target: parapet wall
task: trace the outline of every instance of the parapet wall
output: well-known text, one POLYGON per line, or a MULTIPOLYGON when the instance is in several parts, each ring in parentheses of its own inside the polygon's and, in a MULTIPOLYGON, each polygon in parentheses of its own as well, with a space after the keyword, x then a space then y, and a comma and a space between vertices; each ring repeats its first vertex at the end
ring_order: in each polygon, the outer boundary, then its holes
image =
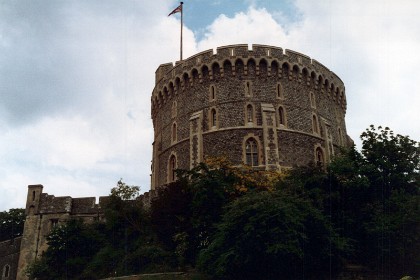
POLYGON ((214 54, 212 49, 201 52, 175 64, 169 63, 163 64, 159 66, 155 74, 156 78, 155 85, 152 96, 152 118, 155 114, 157 109, 168 99, 173 95, 179 94, 188 84, 201 83, 203 77, 208 73, 211 80, 215 71, 220 72, 222 78, 226 66, 232 69, 232 74, 235 75, 235 65, 240 61, 245 66, 245 73, 249 61, 253 61, 257 67, 257 77, 259 74, 259 68, 267 68, 268 76, 275 75, 281 77, 285 75, 291 78, 296 78, 299 82, 314 83, 315 88, 322 88, 326 91, 331 94, 335 101, 341 105, 345 114, 346 106, 345 88, 341 79, 334 73, 318 61, 298 52, 288 49, 284 50, 279 47, 260 45, 252 45, 252 49, 248 49, 248 45, 243 44, 241 45, 233 45, 218 47, 214 54))
MULTIPOLYGON (((24 230, 22 237, 19 241, 16 258, 15 273, 17 267, 18 275, 16 279, 27 279, 24 272, 26 267, 42 254, 48 247, 46 238, 52 229, 56 226, 64 223, 70 219, 74 218, 81 219, 88 223, 96 221, 100 221, 104 219, 104 210, 110 198, 109 196, 99 197, 99 203, 96 203, 96 197, 73 198, 69 196, 56 197, 47 193, 43 193, 43 185, 29 185, 27 198, 26 209, 27 216, 25 221, 24 230)), ((155 191, 150 191, 139 196, 138 199, 145 207, 149 207, 156 193, 155 191)), ((0 243, 0 253, 3 249, 3 243, 0 243)), ((1 262, 4 257, 0 256, 0 266, 1 262)))

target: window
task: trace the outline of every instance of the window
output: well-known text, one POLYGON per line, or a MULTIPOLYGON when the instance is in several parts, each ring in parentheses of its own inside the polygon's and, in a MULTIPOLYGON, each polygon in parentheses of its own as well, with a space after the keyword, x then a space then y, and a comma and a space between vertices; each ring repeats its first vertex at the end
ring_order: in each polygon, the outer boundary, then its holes
POLYGON ((254 116, 253 107, 251 104, 248 104, 246 108, 246 113, 247 123, 253 123, 254 116))
POLYGON ((177 102, 175 101, 173 101, 171 109, 171 113, 172 117, 176 117, 177 113, 177 102))
POLYGON ((210 101, 214 101, 216 98, 215 86, 213 85, 211 86, 210 87, 210 101))
POLYGON ((318 123, 316 115, 313 115, 312 118, 312 123, 313 133, 318 134, 319 134, 318 123))
POLYGON ((211 128, 216 128, 217 126, 217 114, 216 109, 212 108, 214 109, 211 109, 210 116, 210 124, 211 128))
POLYGON ((176 123, 173 123, 172 128, 172 137, 171 135, 172 139, 172 142, 176 142, 177 140, 177 127, 176 123))
POLYGON ((36 196, 36 192, 34 190, 32 193, 32 201, 35 201, 36 196))
POLYGON ((246 81, 245 84, 245 96, 250 97, 252 95, 251 92, 251 83, 248 81, 246 81))
POLYGON ((246 156, 245 158, 246 162, 244 162, 248 165, 253 166, 258 166, 258 145, 255 139, 251 137, 252 138, 247 139, 246 143, 245 144, 245 152, 246 156))
POLYGON ((284 98, 283 95, 283 91, 282 87, 280 83, 279 82, 276 86, 276 96, 278 99, 282 99, 284 98))
POLYGON ((281 106, 278 108, 278 112, 279 126, 286 126, 285 111, 283 107, 281 106))
POLYGON ((177 169, 176 165, 177 167, 176 159, 175 155, 171 155, 170 159, 169 160, 168 177, 168 182, 174 182, 176 179, 176 174, 175 170, 177 169))
POLYGON ((51 230, 58 226, 58 221, 60 220, 56 219, 50 219, 50 230, 51 230))
POLYGON ((7 264, 6 264, 3 269, 3 278, 8 278, 10 275, 10 266, 7 264))
POLYGON ((319 165, 323 165, 324 163, 324 157, 322 149, 319 147, 317 148, 316 149, 315 155, 316 157, 316 164, 319 165))
POLYGON ((312 108, 316 108, 316 105, 315 96, 313 92, 310 92, 310 103, 312 108))

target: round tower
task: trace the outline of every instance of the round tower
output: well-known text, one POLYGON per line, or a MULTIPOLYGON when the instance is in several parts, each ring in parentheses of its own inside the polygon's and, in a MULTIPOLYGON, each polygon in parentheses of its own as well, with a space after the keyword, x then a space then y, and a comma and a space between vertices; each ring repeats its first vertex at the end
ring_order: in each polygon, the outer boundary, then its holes
POLYGON ((151 98, 154 133, 152 168, 152 189, 175 180, 175 168, 190 169, 203 160, 207 156, 227 156, 233 164, 240 166, 245 164, 261 169, 269 170, 287 168, 297 165, 304 165, 310 162, 325 163, 338 151, 338 147, 351 145, 351 141, 347 136, 345 123, 346 101, 344 85, 340 78, 320 63, 300 53, 271 46, 253 45, 250 51, 247 45, 232 45, 217 48, 216 54, 211 50, 205 51, 179 62, 160 65, 156 72, 156 83, 151 98))

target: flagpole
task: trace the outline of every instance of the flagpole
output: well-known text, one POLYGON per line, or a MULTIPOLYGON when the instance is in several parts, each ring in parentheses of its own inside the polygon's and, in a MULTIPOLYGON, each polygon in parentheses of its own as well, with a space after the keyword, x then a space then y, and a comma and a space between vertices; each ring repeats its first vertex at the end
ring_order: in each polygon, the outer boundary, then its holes
POLYGON ((181 10, 181 29, 180 46, 180 61, 184 60, 183 59, 183 2, 180 2, 181 10))

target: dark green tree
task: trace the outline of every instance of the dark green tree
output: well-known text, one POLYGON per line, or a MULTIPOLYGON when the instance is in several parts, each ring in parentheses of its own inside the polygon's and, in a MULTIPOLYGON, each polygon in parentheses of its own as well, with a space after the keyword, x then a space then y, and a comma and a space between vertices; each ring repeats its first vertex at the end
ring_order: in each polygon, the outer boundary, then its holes
POLYGON ((199 268, 219 279, 321 279, 326 276, 332 276, 340 264, 340 253, 345 250, 345 241, 339 238, 321 211, 314 207, 311 201, 299 194, 292 194, 280 191, 253 191, 234 201, 228 206, 227 210, 217 228, 218 229, 209 247, 201 252, 199 260, 199 268))
POLYGON ((96 230, 95 225, 85 225, 82 221, 73 219, 53 229, 47 238, 48 248, 43 254, 41 259, 35 262, 28 270, 29 277, 32 279, 48 280, 57 279, 96 279, 96 277, 88 277, 83 274, 86 264, 90 262, 95 255, 104 244, 104 236, 100 234, 100 231, 96 230))
POLYGON ((25 209, 11 209, 7 211, 0 212, 0 242, 5 240, 12 239, 16 237, 21 236, 23 232, 25 217, 25 209))
POLYGON ((360 153, 353 148, 335 159, 331 166, 331 172, 338 182, 338 189, 340 196, 339 212, 342 218, 335 221, 345 229, 344 233, 353 240, 355 250, 352 261, 359 262, 373 269, 377 274, 395 278, 420 271, 420 239, 418 234, 420 227, 420 188, 418 182, 419 174, 420 152, 419 143, 406 136, 396 135, 388 128, 376 127, 372 126, 361 135, 362 143, 362 148, 360 153))

